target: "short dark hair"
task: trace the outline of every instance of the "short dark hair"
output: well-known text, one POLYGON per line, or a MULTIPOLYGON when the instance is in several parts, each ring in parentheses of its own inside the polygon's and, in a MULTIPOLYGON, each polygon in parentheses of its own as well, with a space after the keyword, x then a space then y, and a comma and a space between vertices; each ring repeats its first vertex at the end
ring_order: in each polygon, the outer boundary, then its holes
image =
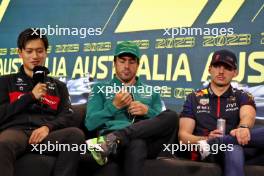
POLYGON ((41 39, 43 41, 45 49, 47 50, 48 48, 48 44, 49 46, 48 40, 46 36, 41 34, 39 29, 33 30, 32 28, 28 28, 26 29, 19 34, 17 41, 17 46, 20 50, 25 49, 26 44, 31 40, 41 39))

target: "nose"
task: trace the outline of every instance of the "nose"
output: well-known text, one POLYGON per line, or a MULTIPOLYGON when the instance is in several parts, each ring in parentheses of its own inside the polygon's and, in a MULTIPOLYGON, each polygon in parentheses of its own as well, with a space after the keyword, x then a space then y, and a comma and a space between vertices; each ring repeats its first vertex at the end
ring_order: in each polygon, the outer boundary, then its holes
POLYGON ((32 58, 34 59, 38 57, 38 55, 37 51, 33 51, 32 54, 32 58))
POLYGON ((220 66, 219 68, 219 72, 222 73, 223 73, 225 68, 223 67, 225 66, 220 66))
POLYGON ((129 62, 127 60, 125 63, 125 68, 129 68, 129 62))

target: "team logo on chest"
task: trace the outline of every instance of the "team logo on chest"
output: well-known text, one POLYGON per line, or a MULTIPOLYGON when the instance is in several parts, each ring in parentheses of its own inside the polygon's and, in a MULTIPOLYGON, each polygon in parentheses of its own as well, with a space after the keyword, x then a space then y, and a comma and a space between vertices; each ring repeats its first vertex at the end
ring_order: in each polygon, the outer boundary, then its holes
POLYGON ((199 104, 204 105, 208 105, 209 103, 209 98, 202 98, 199 100, 199 104))
POLYGON ((233 111, 237 111, 239 109, 236 102, 236 97, 232 96, 231 96, 227 99, 227 103, 225 109, 226 112, 233 111))
POLYGON ((209 98, 201 98, 199 101, 199 103, 197 107, 197 113, 210 113, 209 98))
POLYGON ((24 86, 28 84, 24 83, 23 79, 19 77, 16 79, 16 85, 19 86, 24 86))

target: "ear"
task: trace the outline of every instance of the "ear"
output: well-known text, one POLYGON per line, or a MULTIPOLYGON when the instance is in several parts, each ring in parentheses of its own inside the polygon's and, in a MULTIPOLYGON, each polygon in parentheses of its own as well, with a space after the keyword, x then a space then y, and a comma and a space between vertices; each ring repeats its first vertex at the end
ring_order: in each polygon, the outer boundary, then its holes
POLYGON ((234 70, 234 76, 235 78, 238 74, 238 70, 236 70, 238 69, 234 70))
POLYGON ((21 49, 17 49, 19 57, 22 58, 22 50, 21 49))
POLYGON ((211 75, 211 72, 212 66, 209 66, 208 71, 211 75))

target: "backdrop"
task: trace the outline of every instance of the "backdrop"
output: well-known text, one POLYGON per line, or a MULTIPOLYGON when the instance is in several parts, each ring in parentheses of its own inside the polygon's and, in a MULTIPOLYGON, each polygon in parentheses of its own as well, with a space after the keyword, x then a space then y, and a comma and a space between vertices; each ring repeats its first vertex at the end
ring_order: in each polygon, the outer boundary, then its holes
POLYGON ((66 82, 74 103, 86 103, 86 97, 90 90, 91 81, 100 81, 110 79, 114 72, 112 65, 113 53, 116 43, 125 40, 133 40, 141 47, 142 55, 138 73, 146 83, 151 85, 164 86, 161 95, 167 107, 179 112, 187 94, 194 90, 206 85, 210 79, 208 72, 208 67, 213 51, 221 49, 229 49, 235 52, 239 61, 239 74, 233 82, 234 87, 242 88, 252 93, 255 97, 258 109, 257 114, 258 118, 264 117, 264 30, 264 0, 258 0, 198 0, 89 0, 59 0, 55 1, 49 0, 0 0, 0 75, 15 73, 21 64, 16 48, 16 40, 19 33, 27 27, 40 28, 43 34, 47 34, 50 42, 49 55, 46 61, 46 66, 51 70, 51 76, 57 77, 66 82))

